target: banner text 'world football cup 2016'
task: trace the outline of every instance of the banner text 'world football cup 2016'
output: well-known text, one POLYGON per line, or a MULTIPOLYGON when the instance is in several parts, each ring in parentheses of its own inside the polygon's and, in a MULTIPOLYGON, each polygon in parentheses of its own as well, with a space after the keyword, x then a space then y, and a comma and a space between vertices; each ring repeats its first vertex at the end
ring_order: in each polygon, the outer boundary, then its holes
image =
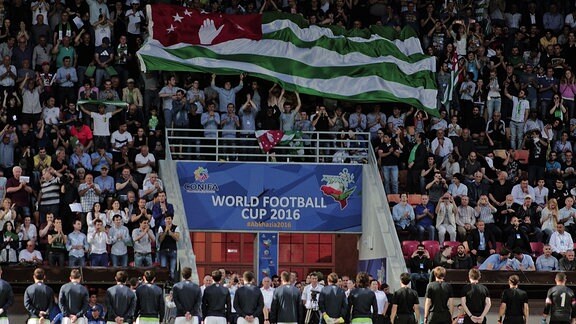
POLYGON ((255 231, 324 232, 361 233, 362 199, 361 195, 362 165, 255 164, 204 162, 177 162, 177 170, 187 219, 190 230, 207 231, 255 231))

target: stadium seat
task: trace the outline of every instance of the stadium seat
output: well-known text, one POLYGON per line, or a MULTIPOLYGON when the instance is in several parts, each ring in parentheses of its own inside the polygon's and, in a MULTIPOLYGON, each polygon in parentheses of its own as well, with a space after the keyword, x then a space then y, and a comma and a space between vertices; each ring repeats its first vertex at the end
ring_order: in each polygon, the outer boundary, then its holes
POLYGON ((405 240, 407 241, 402 241, 402 251, 403 255, 406 260, 410 259, 415 250, 416 251, 419 244, 419 242, 417 241, 405 240))
POLYGON ((456 256, 457 254, 457 248, 461 243, 457 241, 444 241, 443 245, 446 246, 451 246, 452 248, 452 257, 456 256))
POLYGON ((387 197, 389 203, 399 203, 400 201, 400 195, 398 194, 388 194, 387 197))
POLYGON ((502 250, 503 244, 500 242, 496 242, 496 253, 498 253, 502 250))
POLYGON ((439 242, 435 240, 425 240, 427 241, 422 241, 422 243, 427 251, 429 252, 431 260, 432 259, 433 259, 435 255, 439 252, 440 248, 439 242))
POLYGON ((411 194, 409 195, 408 196, 408 203, 413 206, 417 205, 421 203, 421 199, 422 195, 420 194, 411 194))
POLYGON ((527 150, 516 150, 515 153, 515 159, 519 161, 520 163, 524 164, 528 164, 529 151, 527 150))
POLYGON ((400 170, 398 175, 399 187, 400 192, 403 192, 408 190, 407 185, 407 181, 408 171, 406 170, 400 170))
POLYGON ((530 244, 532 251, 532 255, 533 257, 537 257, 543 254, 543 252, 544 244, 541 242, 530 242, 530 244))

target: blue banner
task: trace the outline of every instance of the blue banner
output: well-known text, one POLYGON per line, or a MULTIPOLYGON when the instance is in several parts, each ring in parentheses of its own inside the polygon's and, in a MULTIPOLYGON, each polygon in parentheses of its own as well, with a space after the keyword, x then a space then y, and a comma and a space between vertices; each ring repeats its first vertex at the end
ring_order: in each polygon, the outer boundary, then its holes
POLYGON ((302 232, 322 232, 361 233, 362 205, 362 165, 337 165, 275 164, 201 162, 190 162, 178 161, 177 170, 188 224, 190 231, 302 232))
POLYGON ((264 277, 271 277, 278 274, 278 233, 258 233, 257 237, 258 239, 258 252, 257 267, 258 271, 257 276, 257 282, 260 283, 264 277))
POLYGON ((358 272, 365 272, 369 274, 376 279, 381 283, 385 283, 387 279, 386 272, 386 258, 379 258, 381 259, 359 260, 358 265, 358 272))

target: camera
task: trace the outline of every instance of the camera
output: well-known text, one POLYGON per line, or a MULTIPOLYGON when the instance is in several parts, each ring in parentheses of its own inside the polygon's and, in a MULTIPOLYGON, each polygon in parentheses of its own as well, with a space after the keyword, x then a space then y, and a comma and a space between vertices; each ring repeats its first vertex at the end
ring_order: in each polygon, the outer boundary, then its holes
POLYGON ((317 291, 311 290, 311 301, 316 302, 317 302, 317 297, 318 293, 317 291))

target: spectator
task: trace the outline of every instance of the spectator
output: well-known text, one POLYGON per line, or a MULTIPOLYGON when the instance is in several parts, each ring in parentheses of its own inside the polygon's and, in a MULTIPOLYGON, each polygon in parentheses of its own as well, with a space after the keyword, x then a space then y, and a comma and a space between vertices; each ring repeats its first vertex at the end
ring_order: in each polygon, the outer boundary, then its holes
POLYGON ((88 244, 87 237, 84 233, 81 232, 82 224, 81 220, 77 219, 73 221, 73 226, 74 230, 68 234, 68 238, 66 242, 66 248, 68 251, 68 265, 71 267, 85 267, 85 253, 89 251, 90 245, 88 244))
POLYGON ((518 269, 513 269, 515 270, 526 271, 534 271, 536 270, 534 262, 532 258, 529 254, 525 254, 520 248, 515 248, 513 251, 514 258, 517 262, 512 263, 514 266, 518 265, 518 269))
MULTIPOLYGON (((92 161, 89 154, 85 150, 83 144, 78 144, 74 149, 74 153, 70 157, 70 162, 69 164, 72 170, 76 170, 79 168, 84 168, 85 170, 92 171, 92 161)), ((77 127, 72 127, 73 130, 77 127)), ((87 126, 85 125, 81 124, 83 126, 87 126)))
POLYGON ((154 223, 159 226, 165 226, 164 218, 168 215, 174 216, 174 209, 173 205, 167 202, 166 193, 164 192, 157 192, 158 202, 153 205, 152 211, 152 215, 154 219, 154 223))
POLYGON ((36 266, 42 264, 43 260, 42 255, 39 251, 35 249, 36 245, 35 240, 31 240, 26 243, 25 249, 21 250, 18 257, 19 262, 23 265, 36 266))
POLYGON ((558 230, 551 234, 550 238, 549 243, 552 249, 552 255, 558 259, 559 259, 565 255, 567 251, 573 250, 573 241, 571 235, 565 231, 564 224, 558 222, 556 229, 558 230))
POLYGON ((147 201, 152 200, 154 195, 155 195, 159 192, 163 192, 164 191, 164 187, 162 182, 163 181, 158 178, 158 174, 154 172, 151 172, 146 180, 144 180, 141 196, 145 198, 147 201))
POLYGON ((518 263, 510 260, 510 253, 505 247, 497 254, 493 254, 486 259, 478 268, 480 270, 512 270, 514 267, 514 263, 518 263))
POLYGON ((116 215, 120 215, 124 224, 128 223, 129 219, 128 210, 127 208, 121 209, 121 205, 119 200, 115 199, 114 199, 112 203, 112 208, 106 211, 106 223, 110 225, 112 224, 113 218, 116 215))
POLYGON ((168 267, 171 280, 177 280, 176 273, 177 251, 177 244, 180 239, 181 232, 179 227, 172 223, 173 216, 169 214, 164 218, 165 226, 160 226, 158 230, 159 253, 161 267, 168 267))
POLYGON ((35 224, 32 224, 31 217, 29 216, 24 218, 24 223, 20 225, 18 232, 18 236, 20 243, 21 247, 25 247, 28 241, 33 241, 35 245, 38 237, 38 235, 37 228, 35 224))
POLYGON ((571 197, 567 197, 565 200, 565 206, 560 209, 558 222, 564 225, 567 231, 571 234, 571 232, 575 230, 576 209, 573 207, 574 199, 571 197))
POLYGON ((558 261, 560 271, 575 271, 576 269, 576 265, 575 254, 573 250, 567 250, 562 258, 558 261))
POLYGON ((468 270, 472 268, 473 268, 474 264, 472 259, 468 253, 467 254, 466 249, 463 244, 459 244, 457 248, 457 252, 454 258, 452 259, 454 260, 453 269, 463 269, 468 270))
POLYGON ((384 181, 384 188, 386 193, 394 194, 398 193, 398 168, 400 153, 400 149, 395 142, 392 142, 389 134, 385 133, 381 130, 378 130, 378 135, 381 140, 378 145, 377 152, 382 170, 384 181))
POLYGON ((456 224, 457 234, 459 241, 464 241, 475 227, 476 218, 475 214, 475 210, 469 204, 469 196, 462 196, 460 200, 461 203, 458 207, 457 215, 456 220, 456 224))
POLYGON ((134 243, 134 263, 135 267, 143 267, 152 266, 151 243, 156 241, 153 233, 149 225, 149 221, 146 219, 141 219, 139 227, 133 230, 132 235, 132 239, 134 243))
POLYGON ((31 216, 30 201, 30 196, 33 192, 33 190, 29 184, 29 177, 22 177, 22 168, 18 166, 14 166, 12 170, 13 177, 9 179, 6 184, 6 197, 10 198, 17 208, 18 214, 25 216, 31 216))
POLYGON ((103 225, 103 221, 97 218, 94 222, 94 232, 89 233, 88 238, 88 242, 90 245, 90 265, 95 266, 108 267, 109 258, 106 245, 110 243, 110 239, 108 235, 108 231, 103 225))
POLYGON ((116 179, 116 192, 120 201, 124 203, 127 199, 127 195, 128 191, 138 190, 138 185, 132 176, 130 167, 124 166, 122 169, 121 175, 116 179))
POLYGON ((78 192, 84 213, 89 212, 92 208, 94 204, 100 201, 101 190, 99 186, 93 182, 93 177, 90 173, 85 176, 85 182, 78 186, 78 192))
POLYGON ((112 225, 109 230, 109 238, 111 246, 111 250, 110 255, 112 263, 112 266, 116 267, 119 266, 126 267, 128 264, 128 254, 127 246, 133 243, 127 227, 123 225, 123 220, 121 215, 115 214, 112 218, 112 225))
POLYGON ((416 224, 416 228, 418 235, 418 241, 424 241, 424 232, 428 232, 428 240, 435 240, 436 235, 435 220, 435 209, 433 204, 429 202, 429 198, 428 195, 422 195, 420 204, 414 207, 415 218, 416 224))
POLYGON ((155 228, 154 218, 152 216, 152 211, 146 207, 147 202, 145 198, 141 197, 138 200, 136 208, 133 209, 130 216, 130 220, 127 225, 130 232, 137 228, 141 219, 147 219, 149 222, 151 228, 155 228))
POLYGON ((408 267, 410 271, 410 275, 412 283, 412 288, 417 289, 429 281, 429 273, 433 266, 433 264, 429 253, 422 244, 419 244, 416 251, 412 254, 408 263, 408 267))
POLYGON ((456 222, 455 218, 458 211, 455 203, 453 197, 448 194, 442 196, 441 201, 438 202, 436 209, 436 213, 437 217, 436 222, 436 227, 438 231, 440 245, 443 245, 445 238, 446 233, 448 233, 450 237, 450 241, 456 241, 456 222))
POLYGON ((415 218, 414 209, 408 203, 408 195, 404 193, 400 195, 401 201, 392 208, 392 215, 395 225, 397 232, 406 231, 413 235, 415 231, 414 224, 415 218))
POLYGON ((526 233, 520 226, 520 220, 516 217, 512 217, 510 222, 511 226, 507 233, 507 240, 505 246, 510 250, 514 251, 518 249, 523 253, 531 253, 532 251, 530 246, 530 242, 526 233))
MULTIPOLYGON (((65 267, 65 257, 67 253, 66 246, 67 239, 67 235, 64 234, 62 226, 62 221, 60 218, 56 218, 53 220, 54 228, 48 231, 48 261, 51 266, 65 267)), ((48 215, 53 215, 48 213, 47 218, 48 223, 52 222, 48 219, 48 215)))
POLYGON ((103 209, 100 202, 95 202, 92 207, 90 212, 88 212, 86 217, 87 229, 87 233, 89 234, 95 232, 95 221, 97 220, 101 220, 105 228, 108 224, 108 219, 106 214, 102 212, 104 210, 103 209))
POLYGON ((549 244, 545 244, 543 248, 543 254, 539 256, 536 260, 535 266, 537 271, 555 271, 559 270, 558 259, 552 256, 552 249, 549 244))
POLYGON ((98 104, 98 113, 91 112, 82 105, 79 106, 82 112, 91 117, 94 121, 93 134, 94 145, 98 148, 102 147, 105 149, 109 142, 110 132, 109 128, 110 119, 115 115, 124 110, 119 108, 113 112, 106 112, 106 106, 103 104, 98 104))
POLYGON ((105 203, 106 208, 110 208, 112 204, 112 201, 116 193, 114 177, 108 175, 109 171, 108 167, 105 165, 103 165, 100 170, 100 175, 95 178, 94 183, 98 185, 101 189, 100 200, 101 203, 105 203))
POLYGON ((126 146, 130 149, 133 145, 134 140, 132 135, 127 131, 127 124, 124 122, 120 124, 119 129, 113 132, 111 136, 111 144, 112 152, 113 156, 117 156, 121 154, 121 149, 126 146))
POLYGON ((217 87, 215 84, 216 74, 212 74, 211 79, 211 88, 218 93, 218 97, 219 107, 218 112, 222 114, 227 112, 227 108, 230 103, 235 105, 236 101, 236 93, 243 89, 243 84, 244 74, 240 74, 240 80, 238 86, 231 88, 231 82, 226 81, 223 88, 217 87))

